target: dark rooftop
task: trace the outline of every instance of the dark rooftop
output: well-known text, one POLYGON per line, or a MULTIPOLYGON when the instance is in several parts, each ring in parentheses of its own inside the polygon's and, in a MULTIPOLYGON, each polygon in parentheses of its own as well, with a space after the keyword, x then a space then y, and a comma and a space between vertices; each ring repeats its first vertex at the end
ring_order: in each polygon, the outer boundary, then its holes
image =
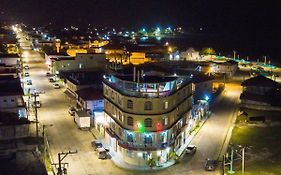
POLYGON ((101 88, 97 88, 89 87, 91 88, 87 88, 81 89, 77 91, 76 92, 80 98, 82 98, 84 100, 98 100, 103 99, 103 90, 101 88))
POLYGON ((15 113, 8 112, 4 112, 0 111, 0 126, 3 125, 13 125, 26 124, 30 124, 30 121, 26 118, 18 118, 18 115, 15 113))
POLYGON ((0 54, 0 58, 20 58, 18 54, 0 54))
POLYGON ((23 90, 21 86, 20 79, 18 78, 14 78, 13 75, 8 75, 6 76, 0 76, 0 96, 4 96, 19 95, 24 95, 24 94, 23 90))
POLYGON ((75 60, 75 57, 67 56, 59 56, 55 57, 52 57, 49 59, 58 61, 71 60, 75 60))
POLYGON ((63 71, 65 72, 61 72, 61 76, 72 82, 73 84, 80 85, 91 85, 93 84, 98 85, 102 85, 102 81, 104 72, 102 71, 63 71))
POLYGON ((204 75, 206 74, 194 74, 192 78, 192 82, 195 83, 199 83, 213 80, 214 78, 215 77, 204 75))
POLYGON ((279 83, 268 78, 261 75, 254 77, 246 80, 241 83, 242 86, 251 86, 268 87, 276 88, 280 87, 280 84, 279 83))

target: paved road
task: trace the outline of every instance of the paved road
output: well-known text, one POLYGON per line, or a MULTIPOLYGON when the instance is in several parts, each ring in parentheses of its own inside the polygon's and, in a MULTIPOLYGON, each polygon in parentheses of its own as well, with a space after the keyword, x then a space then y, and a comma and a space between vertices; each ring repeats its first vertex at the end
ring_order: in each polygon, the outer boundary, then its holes
POLYGON ((53 89, 51 85, 47 80, 45 74, 47 70, 43 62, 37 62, 42 59, 38 54, 34 53, 31 60, 29 57, 26 61, 30 66, 30 73, 35 89, 45 91, 45 94, 39 95, 42 102, 42 107, 38 111, 40 124, 51 124, 54 126, 46 128, 47 136, 50 142, 51 150, 51 154, 54 161, 57 162, 57 153, 63 151, 78 150, 77 154, 67 156, 64 161, 69 163, 68 172, 69 175, 102 175, 106 174, 119 175, 129 175, 133 174, 137 175, 146 174, 167 175, 175 174, 217 174, 217 172, 205 172, 203 168, 206 157, 217 157, 220 151, 230 124, 237 102, 238 97, 240 93, 240 86, 232 84, 226 85, 226 93, 219 97, 213 110, 213 114, 198 133, 192 143, 198 146, 198 152, 192 157, 186 155, 180 163, 167 169, 155 172, 137 172, 125 170, 117 167, 109 160, 99 160, 90 145, 90 141, 94 139, 90 132, 79 130, 73 121, 73 117, 69 116, 67 112, 68 101, 63 93, 63 89, 53 89), (37 60, 35 63, 33 60, 37 60))

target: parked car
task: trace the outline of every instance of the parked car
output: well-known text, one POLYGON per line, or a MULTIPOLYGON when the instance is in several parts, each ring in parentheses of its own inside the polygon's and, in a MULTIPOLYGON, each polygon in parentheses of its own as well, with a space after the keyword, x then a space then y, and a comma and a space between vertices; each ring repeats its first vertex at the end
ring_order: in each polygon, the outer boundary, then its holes
POLYGON ((61 86, 57 83, 54 83, 53 85, 54 89, 59 89, 60 87, 61 86))
POLYGON ((29 67, 30 66, 26 65, 25 64, 24 69, 28 70, 26 69, 29 69, 29 67))
POLYGON ((96 140, 95 140, 91 142, 91 144, 95 151, 96 150, 98 149, 96 148, 102 148, 103 146, 101 142, 96 140))
POLYGON ((186 149, 186 154, 195 154, 195 153, 197 149, 198 148, 194 145, 188 145, 188 147, 186 149))
POLYGON ((25 82, 27 82, 27 85, 32 85, 32 81, 29 79, 25 82))
POLYGON ((28 72, 25 72, 24 75, 25 77, 29 77, 30 76, 28 72))
POLYGON ((74 107, 69 107, 68 112, 71 116, 74 116, 76 111, 74 107))
POLYGON ((51 74, 50 72, 46 72, 46 75, 47 77, 52 75, 51 74))
POLYGON ((108 150, 102 147, 100 148, 98 148, 96 149, 98 154, 98 159, 107 159, 108 155, 108 150))
POLYGON ((32 107, 40 108, 41 106, 41 105, 40 101, 35 101, 37 102, 32 102, 32 107))
POLYGON ((206 171, 214 171, 217 165, 217 160, 209 159, 210 158, 206 159, 205 168, 206 171))
POLYGON ((55 82, 54 78, 49 78, 49 82, 53 82, 51 83, 55 82))

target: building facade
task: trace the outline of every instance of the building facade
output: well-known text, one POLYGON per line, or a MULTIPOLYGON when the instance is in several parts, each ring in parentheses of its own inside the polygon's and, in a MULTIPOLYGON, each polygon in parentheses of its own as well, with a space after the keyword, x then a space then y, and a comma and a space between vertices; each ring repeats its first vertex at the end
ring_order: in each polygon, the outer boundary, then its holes
POLYGON ((103 126, 105 131, 105 139, 110 148, 111 154, 118 157, 128 164, 139 166, 146 166, 148 161, 152 159, 159 165, 165 163, 169 160, 171 152, 176 152, 184 147, 190 130, 189 123, 191 119, 192 97, 192 91, 190 77, 177 77, 143 76, 138 78, 131 76, 105 75, 103 82, 104 107, 105 117, 103 126))

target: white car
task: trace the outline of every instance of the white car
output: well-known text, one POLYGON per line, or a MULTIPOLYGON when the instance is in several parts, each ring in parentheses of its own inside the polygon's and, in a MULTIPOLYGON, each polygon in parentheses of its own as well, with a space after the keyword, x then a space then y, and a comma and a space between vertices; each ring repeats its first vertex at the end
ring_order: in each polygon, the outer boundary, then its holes
POLYGON ((186 154, 195 154, 195 153, 197 149, 198 148, 194 145, 188 145, 188 147, 186 149, 186 154))
POLYGON ((59 89, 60 87, 61 86, 57 83, 54 83, 53 85, 54 89, 59 89))
POLYGON ((24 75, 25 77, 29 77, 29 73, 27 72, 25 72, 24 75))
POLYGON ((29 67, 30 66, 26 65, 25 64, 24 69, 28 70, 26 69, 29 69, 29 67))

